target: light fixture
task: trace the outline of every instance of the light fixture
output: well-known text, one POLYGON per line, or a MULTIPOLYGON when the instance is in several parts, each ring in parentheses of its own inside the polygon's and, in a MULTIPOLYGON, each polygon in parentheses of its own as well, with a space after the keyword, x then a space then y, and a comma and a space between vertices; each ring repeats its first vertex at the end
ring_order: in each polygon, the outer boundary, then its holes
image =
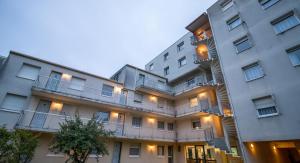
POLYGON ((254 144, 250 143, 252 144, 250 144, 251 148, 254 148, 254 144))
POLYGON ((117 118, 118 117, 118 113, 117 112, 113 112, 111 113, 112 117, 117 118))
POLYGON ((62 74, 62 78, 63 80, 67 80, 67 81, 71 80, 72 76, 68 74, 62 74))
POLYGON ((52 111, 61 111, 63 107, 63 103, 59 102, 52 102, 50 108, 52 111))
POLYGON ((157 97, 155 96, 151 96, 149 97, 151 102, 157 102, 157 97))
POLYGON ((148 145, 148 150, 151 152, 153 152, 155 147, 154 145, 148 145))
POLYGON ((122 90, 122 88, 120 87, 114 87, 114 92, 120 94, 122 90))
POLYGON ((148 122, 152 124, 154 123, 154 118, 148 118, 148 122))

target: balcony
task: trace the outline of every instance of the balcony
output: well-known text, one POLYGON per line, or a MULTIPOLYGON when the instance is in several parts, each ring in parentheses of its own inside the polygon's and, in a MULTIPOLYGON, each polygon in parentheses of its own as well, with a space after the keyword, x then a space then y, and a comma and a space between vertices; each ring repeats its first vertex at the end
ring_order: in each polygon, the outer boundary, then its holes
POLYGON ((177 107, 179 108, 181 108, 176 111, 176 117, 180 117, 189 115, 197 113, 205 113, 210 114, 221 115, 220 111, 218 106, 208 107, 204 107, 200 105, 193 107, 185 107, 187 106, 181 107, 177 107))
POLYGON ((199 142, 197 141, 207 142, 212 141, 214 138, 214 134, 212 126, 207 128, 202 128, 196 129, 191 132, 187 132, 181 131, 183 132, 178 132, 177 142, 199 142))
MULTIPOLYGON (((138 128, 131 126, 131 123, 127 124, 127 123, 108 122, 110 123, 103 123, 105 129, 107 130, 114 131, 114 136, 118 138, 134 139, 147 140, 154 140, 172 142, 176 141, 176 136, 175 131, 159 130, 155 127, 142 127, 138 128)), ((28 130, 46 132, 53 133, 57 132, 60 128, 59 124, 65 122, 66 119, 71 119, 75 117, 71 116, 68 116, 61 114, 38 112, 30 110, 24 110, 21 118, 17 126, 19 128, 28 130)), ((86 122, 92 118, 90 117, 81 117, 82 122, 86 122)))
POLYGON ((162 109, 144 106, 145 105, 136 105, 134 102, 134 97, 130 97, 127 95, 121 93, 122 86, 116 86, 119 90, 115 90, 112 92, 112 96, 107 96, 101 95, 102 89, 98 88, 91 87, 86 84, 83 86, 81 90, 75 90, 70 87, 72 81, 60 80, 51 78, 43 76, 39 76, 37 80, 34 83, 32 89, 32 94, 50 98, 62 99, 78 103, 78 102, 94 104, 103 106, 109 108, 116 109, 116 107, 121 109, 125 109, 133 111, 143 111, 143 112, 159 114, 167 116, 175 116, 174 110, 170 109, 162 109))
POLYGON ((138 79, 136 82, 136 89, 141 91, 153 94, 158 96, 162 96, 168 98, 173 98, 173 92, 172 87, 169 86, 165 83, 161 83, 158 81, 153 80, 153 79, 146 78, 144 79, 138 79))
POLYGON ((198 37, 194 35, 195 36, 190 37, 191 43, 194 47, 195 46, 204 42, 208 39, 210 38, 205 32, 203 33, 199 36, 198 37))

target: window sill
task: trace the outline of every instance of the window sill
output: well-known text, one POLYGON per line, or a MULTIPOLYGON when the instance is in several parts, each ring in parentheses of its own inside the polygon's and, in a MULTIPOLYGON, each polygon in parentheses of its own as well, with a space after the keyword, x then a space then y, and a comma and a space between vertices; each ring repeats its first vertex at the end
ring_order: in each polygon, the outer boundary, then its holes
POLYGON ((129 155, 130 158, 139 158, 141 156, 139 155, 129 155))
POLYGON ((249 80, 246 80, 247 83, 250 82, 260 79, 265 77, 266 75, 265 74, 257 78, 249 80))
POLYGON ((236 54, 239 54, 252 48, 254 46, 251 46, 241 51, 237 51, 236 54))
POLYGON ((286 32, 293 29, 294 28, 300 25, 300 23, 298 23, 298 24, 285 30, 286 31, 278 32, 275 31, 276 35, 282 35, 286 32))
POLYGON ((82 92, 83 90, 84 89, 79 89, 68 87, 68 89, 78 91, 82 92))
POLYGON ((258 119, 266 118, 270 117, 279 116, 279 113, 273 113, 275 114, 261 115, 263 116, 258 115, 258 119))
POLYGON ((163 155, 159 155, 156 157, 162 159, 166 157, 163 155))
POLYGON ((132 126, 132 128, 138 129, 142 128, 137 126, 132 126))
POLYGON ((15 77, 23 79, 30 81, 36 81, 38 79, 32 79, 24 77, 18 76, 15 77))
POLYGON ((266 9, 270 8, 279 2, 281 1, 279 0, 278 1, 271 5, 267 7, 264 7, 264 6, 260 4, 263 10, 268 10, 266 9))
POLYGON ((111 98, 113 97, 111 96, 101 94, 101 96, 111 98))

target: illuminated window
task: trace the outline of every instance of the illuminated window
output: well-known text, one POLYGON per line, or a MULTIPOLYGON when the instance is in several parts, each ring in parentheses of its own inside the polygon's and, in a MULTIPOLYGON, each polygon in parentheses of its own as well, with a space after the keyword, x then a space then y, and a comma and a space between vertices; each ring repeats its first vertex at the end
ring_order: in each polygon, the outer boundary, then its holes
POLYGON ((300 64, 300 44, 296 46, 287 50, 288 55, 291 62, 293 66, 299 66, 300 64))
POLYGON ((282 33, 300 24, 300 21, 298 17, 296 17, 295 13, 292 11, 289 12, 272 21, 271 24, 272 24, 274 29, 277 35, 278 34, 282 33))
POLYGON ((265 9, 266 9, 274 5, 275 4, 281 0, 259 0, 259 2, 264 10, 265 9))
POLYGON ((161 130, 164 130, 165 128, 165 123, 162 121, 157 121, 157 128, 161 130))
POLYGON ((190 100, 190 106, 191 108, 194 107, 198 106, 198 98, 196 97, 192 97, 194 98, 190 98, 189 102, 190 100))
POLYGON ((157 148, 157 155, 160 156, 164 156, 164 146, 158 145, 157 148))
POLYGON ((257 98, 252 100, 257 110, 257 113, 259 117, 266 117, 271 116, 278 115, 278 113, 275 103, 274 99, 270 95, 268 96, 257 98))
POLYGON ((242 24, 242 21, 239 15, 237 15, 231 18, 231 19, 226 22, 228 26, 229 30, 231 30, 242 24))

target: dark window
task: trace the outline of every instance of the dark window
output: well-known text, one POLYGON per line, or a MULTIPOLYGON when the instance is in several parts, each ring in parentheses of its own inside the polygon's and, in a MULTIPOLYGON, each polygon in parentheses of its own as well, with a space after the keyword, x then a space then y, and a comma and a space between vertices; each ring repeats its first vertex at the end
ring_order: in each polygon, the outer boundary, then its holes
POLYGON ((200 129, 201 127, 201 125, 200 120, 194 120, 196 121, 192 121, 192 128, 195 129, 200 129))
POLYGON ((178 44, 177 47, 177 51, 179 52, 183 50, 184 48, 184 42, 182 42, 178 44))
POLYGON ((187 64, 186 57, 185 56, 183 57, 178 60, 179 67, 181 67, 187 64))
POLYGON ((157 155, 160 156, 164 156, 164 146, 157 146, 157 155))
POLYGON ((164 74, 165 76, 169 74, 169 67, 170 66, 164 68, 164 74))
POLYGON ((264 10, 265 9, 266 9, 274 5, 275 4, 281 0, 259 0, 259 2, 264 10))
POLYGON ((168 60, 169 56, 169 53, 165 53, 164 56, 164 61, 168 60))
POLYGON ((244 37, 238 40, 237 40, 233 43, 236 49, 237 53, 240 53, 252 47, 252 46, 249 39, 248 40, 248 36, 244 36, 244 37))
POLYGON ((132 144, 131 146, 130 144, 129 151, 129 155, 132 156, 139 156, 140 155, 140 151, 141 145, 139 144, 132 144))
POLYGON ((174 129, 174 124, 172 123, 168 123, 167 127, 169 131, 173 131, 174 129))
POLYGON ((141 127, 142 125, 142 118, 140 117, 132 117, 132 126, 135 127, 141 127))
POLYGON ((158 129, 163 130, 165 129, 165 126, 163 121, 158 121, 157 124, 158 129))

